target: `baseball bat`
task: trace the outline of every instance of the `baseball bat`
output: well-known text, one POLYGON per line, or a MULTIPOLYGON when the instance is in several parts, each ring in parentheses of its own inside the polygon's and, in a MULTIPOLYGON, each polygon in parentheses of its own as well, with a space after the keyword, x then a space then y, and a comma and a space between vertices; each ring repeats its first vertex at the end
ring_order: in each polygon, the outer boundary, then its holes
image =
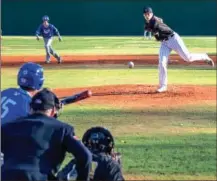
POLYGON ((61 104, 66 105, 74 103, 88 98, 92 95, 92 92, 90 90, 87 90, 83 91, 74 95, 67 97, 66 97, 61 100, 60 99, 61 104))

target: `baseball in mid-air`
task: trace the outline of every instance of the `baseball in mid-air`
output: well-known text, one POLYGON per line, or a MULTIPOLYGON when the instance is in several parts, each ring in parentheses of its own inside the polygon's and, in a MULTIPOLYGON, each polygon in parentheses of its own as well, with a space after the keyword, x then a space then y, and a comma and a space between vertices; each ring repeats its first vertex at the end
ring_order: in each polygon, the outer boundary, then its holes
POLYGON ((129 68, 133 68, 134 66, 134 64, 131 60, 129 63, 128 61, 128 66, 129 68))

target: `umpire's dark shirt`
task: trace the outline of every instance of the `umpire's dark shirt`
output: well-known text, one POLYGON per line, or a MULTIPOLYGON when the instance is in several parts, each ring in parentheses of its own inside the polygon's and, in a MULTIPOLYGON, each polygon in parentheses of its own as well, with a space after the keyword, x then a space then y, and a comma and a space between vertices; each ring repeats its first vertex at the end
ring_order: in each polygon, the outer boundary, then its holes
POLYGON ((93 180, 96 181, 116 181, 123 181, 124 179, 122 172, 121 167, 118 162, 112 159, 112 157, 103 153, 95 155, 93 155, 93 161, 97 162, 98 166, 97 166, 95 171, 93 180))
POLYGON ((2 180, 41 180, 39 181, 47 180, 49 175, 53 172, 55 173, 64 159, 66 152, 71 152, 78 161, 78 180, 87 180, 91 161, 92 157, 89 151, 84 147, 82 143, 74 138, 74 129, 69 125, 59 121, 53 118, 40 114, 34 114, 27 117, 19 119, 13 122, 6 124, 1 128, 2 150, 4 154, 4 163, 1 170, 2 174, 2 180), (14 177, 13 175, 8 175, 8 173, 14 173, 14 177))
POLYGON ((152 32, 156 39, 157 40, 159 41, 168 40, 169 37, 172 36, 173 36, 174 32, 170 27, 161 21, 162 19, 157 17, 153 15, 153 16, 149 22, 146 22, 145 27, 145 29, 152 32))

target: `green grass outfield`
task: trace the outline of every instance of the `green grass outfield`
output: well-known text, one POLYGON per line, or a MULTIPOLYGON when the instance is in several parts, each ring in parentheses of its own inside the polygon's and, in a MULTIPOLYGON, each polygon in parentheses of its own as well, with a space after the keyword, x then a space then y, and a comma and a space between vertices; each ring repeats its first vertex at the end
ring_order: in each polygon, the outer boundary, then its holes
MULTIPOLYGON (((154 38, 151 40, 147 40, 142 37, 130 37, 90 37, 86 36, 76 37, 69 36, 67 37, 63 36, 63 42, 58 42, 57 38, 54 39, 53 46, 59 54, 64 55, 80 55, 84 54, 89 55, 135 55, 154 54, 158 54, 160 43, 154 40, 154 38)), ((43 38, 38 42, 35 37, 3 36, 2 41, 2 50, 1 55, 44 55, 45 52, 43 42, 43 38)), ((212 54, 216 54, 216 37, 183 37, 184 42, 191 52, 198 52, 212 54)))
MULTIPOLYGON (((110 129, 116 138, 117 146, 117 150, 123 154, 123 170, 127 178, 147 179, 156 180, 154 179, 179 180, 216 180, 216 102, 209 102, 205 105, 188 105, 177 108, 166 108, 124 109, 120 109, 110 106, 79 104, 75 104, 65 107, 60 119, 74 126, 77 134, 81 139, 83 132, 92 126, 101 125, 110 129)), ((85 67, 76 68, 72 67, 63 69, 45 67, 45 74, 46 78, 45 87, 55 88, 70 87, 79 87, 99 85, 120 84, 158 84, 157 66, 152 66, 148 67, 144 66, 129 70, 124 67, 85 67)), ((183 67, 171 66, 169 69, 169 84, 191 84, 208 86, 209 85, 216 85, 216 71, 205 66, 195 67, 183 67)), ((3 68, 1 71, 1 87, 4 88, 16 86, 16 82, 17 68, 3 68)), ((68 154, 65 164, 71 157, 68 154)))

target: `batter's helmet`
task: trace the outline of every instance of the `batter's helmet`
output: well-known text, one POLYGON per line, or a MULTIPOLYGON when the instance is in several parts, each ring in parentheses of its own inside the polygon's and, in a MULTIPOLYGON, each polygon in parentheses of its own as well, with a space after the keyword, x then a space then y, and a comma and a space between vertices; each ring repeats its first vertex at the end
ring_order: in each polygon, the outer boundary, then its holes
POLYGON ((153 13, 153 11, 151 7, 147 7, 147 6, 143 8, 143 13, 153 13))
POLYGON ((85 132, 83 136, 82 141, 87 148, 94 154, 102 152, 109 153, 109 155, 114 147, 114 140, 112 135, 109 130, 105 129, 107 128, 99 127, 92 127, 85 132))
POLYGON ((46 15, 42 17, 42 20, 45 21, 49 21, 49 17, 46 15))
POLYGON ((41 65, 34 63, 29 62, 22 65, 18 73, 17 80, 18 85, 22 87, 29 88, 35 90, 40 90, 43 85, 44 81, 44 77, 43 73, 44 71, 41 65))

